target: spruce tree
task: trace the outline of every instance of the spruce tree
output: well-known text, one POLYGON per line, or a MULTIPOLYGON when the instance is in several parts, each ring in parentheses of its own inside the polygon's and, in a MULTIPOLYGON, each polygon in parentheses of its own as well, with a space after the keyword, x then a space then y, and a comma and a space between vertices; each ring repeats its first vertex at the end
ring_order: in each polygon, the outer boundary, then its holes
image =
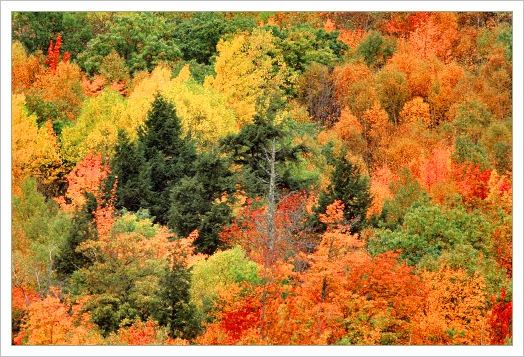
POLYGON ((76 211, 73 216, 71 229, 69 234, 59 256, 57 258, 56 265, 56 269, 60 279, 67 279, 73 272, 90 264, 90 260, 83 254, 75 251, 79 244, 87 240, 94 240, 98 239, 98 235, 94 218, 94 213, 97 207, 96 199, 92 194, 87 193, 87 200, 80 210, 76 211))
POLYGON ((181 257, 174 256, 173 263, 166 271, 160 283, 161 288, 158 297, 161 305, 155 312, 153 317, 158 321, 160 325, 168 327, 169 333, 172 337, 188 339, 194 338, 198 333, 199 329, 195 308, 190 301, 190 296, 189 291, 191 279, 190 271, 184 265, 181 257))
POLYGON ((228 204, 221 200, 224 193, 229 194, 235 190, 228 162, 215 153, 197 153, 195 144, 188 135, 184 135, 173 105, 157 94, 143 126, 139 131, 137 144, 133 145, 125 133, 120 132, 112 163, 113 181, 117 179, 117 208, 125 208, 131 211, 137 211, 141 208, 147 209, 156 222, 170 227, 178 236, 186 236, 197 228, 200 237, 195 243, 199 251, 211 254, 219 247, 219 233, 222 226, 229 222, 231 211, 228 204))
POLYGON ((138 211, 141 206, 141 201, 145 199, 144 194, 149 191, 140 185, 144 176, 143 170, 145 170, 143 156, 139 154, 138 150, 131 142, 126 132, 121 129, 118 134, 118 138, 113 159, 111 163, 111 173, 109 179, 110 184, 105 187, 111 189, 115 179, 117 180, 116 193, 116 198, 115 207, 119 209, 125 208, 131 211, 138 211))
POLYGON ((148 208, 159 223, 165 224, 169 221, 170 195, 171 188, 185 176, 194 176, 194 163, 197 156, 195 146, 188 137, 183 137, 181 123, 175 111, 174 105, 157 94, 147 117, 144 126, 139 130, 138 145, 137 149, 143 158, 141 173, 145 180, 148 184, 142 185, 145 195, 141 208, 148 208))
POLYGON ((369 190, 370 186, 368 178, 361 175, 359 169, 343 155, 335 159, 335 168, 331 175, 331 182, 327 189, 320 194, 318 203, 314 210, 316 214, 315 219, 315 226, 325 228, 318 220, 318 215, 325 212, 328 205, 337 200, 341 200, 344 204, 344 218, 346 222, 350 227, 351 234, 358 232, 363 228, 366 223, 366 215, 367 209, 371 203, 371 196, 369 190))
POLYGON ((229 136, 223 139, 222 144, 223 149, 230 154, 235 164, 239 165, 243 168, 239 173, 238 182, 242 183, 243 189, 251 196, 264 196, 267 192, 267 184, 269 180, 269 174, 267 166, 267 155, 273 139, 277 142, 278 150, 276 154, 276 168, 278 179, 277 185, 279 189, 295 190, 304 188, 308 184, 297 179, 291 173, 294 165, 298 164, 301 154, 307 151, 306 146, 294 144, 282 125, 275 124, 271 115, 264 117, 256 115, 253 123, 243 126, 238 134, 229 136))

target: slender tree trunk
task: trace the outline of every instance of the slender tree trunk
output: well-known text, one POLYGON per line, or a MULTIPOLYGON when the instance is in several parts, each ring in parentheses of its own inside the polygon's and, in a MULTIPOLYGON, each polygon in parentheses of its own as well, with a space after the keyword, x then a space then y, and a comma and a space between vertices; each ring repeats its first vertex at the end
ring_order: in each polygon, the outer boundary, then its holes
POLYGON ((264 289, 262 294, 261 321, 261 336, 263 341, 266 341, 267 337, 267 332, 265 326, 265 318, 267 294, 267 287, 269 276, 270 276, 269 271, 273 258, 273 253, 275 241, 275 229, 274 225, 275 207, 276 176, 275 169, 276 143, 273 138, 269 162, 269 169, 270 177, 268 195, 268 207, 267 232, 266 253, 264 259, 264 289))
POLYGON ((274 234, 275 234, 274 229, 275 202, 276 179, 275 168, 275 164, 276 148, 275 139, 273 139, 272 144, 270 162, 269 161, 270 171, 270 177, 268 197, 268 235, 267 239, 268 253, 271 255, 274 248, 275 239, 274 234))

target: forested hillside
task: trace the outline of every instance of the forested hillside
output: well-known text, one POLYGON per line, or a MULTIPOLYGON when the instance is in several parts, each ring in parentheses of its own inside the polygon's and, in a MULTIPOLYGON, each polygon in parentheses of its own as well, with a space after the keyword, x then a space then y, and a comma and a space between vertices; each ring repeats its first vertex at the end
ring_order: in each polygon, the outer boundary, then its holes
POLYGON ((512 13, 492 12, 295 12, 121 12, 19 12, 12 17, 12 343, 26 345, 149 345, 261 344, 266 345, 471 345, 512 344, 512 13))

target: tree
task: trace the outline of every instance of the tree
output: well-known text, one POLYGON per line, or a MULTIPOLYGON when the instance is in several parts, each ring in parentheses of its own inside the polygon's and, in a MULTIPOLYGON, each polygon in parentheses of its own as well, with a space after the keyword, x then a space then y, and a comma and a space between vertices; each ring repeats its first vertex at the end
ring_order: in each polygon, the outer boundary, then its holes
POLYGON ((69 216, 63 212, 59 210, 55 202, 47 200, 37 189, 37 183, 35 179, 28 177, 21 184, 20 193, 13 196, 12 217, 12 224, 13 256, 12 269, 14 285, 21 289, 27 289, 42 293, 46 292, 56 281, 56 271, 59 264, 59 259, 67 243, 68 236, 72 233, 73 225, 69 216))
POLYGON ((66 280, 77 270, 87 267, 91 264, 91 260, 76 249, 81 245, 81 243, 86 241, 99 239, 95 219, 95 211, 97 207, 96 198, 91 194, 87 194, 85 203, 75 211, 71 220, 71 227, 66 237, 62 248, 56 260, 56 268, 58 276, 61 280, 66 280))
POLYGON ((59 290, 55 289, 53 292, 43 300, 33 303, 29 308, 28 317, 19 338, 24 344, 33 345, 94 345, 102 343, 102 337, 89 320, 89 314, 80 314, 80 306, 74 306, 72 315, 69 314, 70 307, 59 300, 59 290))
POLYGON ((90 153, 81 161, 75 167, 66 177, 68 183, 68 187, 64 196, 58 199, 62 209, 66 211, 71 211, 83 206, 87 202, 88 195, 92 195, 96 199, 100 198, 102 190, 102 184, 106 179, 109 174, 108 162, 102 158, 100 154, 90 153))
POLYGON ((195 145, 188 135, 183 136, 182 126, 173 105, 158 94, 145 121, 139 132, 137 145, 131 144, 125 134, 120 134, 112 164, 117 181, 116 194, 116 206, 135 211, 142 207, 148 210, 158 223, 167 224, 179 235, 186 236, 197 228, 200 233, 196 243, 201 251, 212 252, 219 246, 218 234, 222 225, 229 221, 230 210, 226 201, 222 199, 224 194, 232 193, 233 189, 228 164, 220 157, 205 153, 197 153, 195 145))
POLYGON ((402 169, 398 175, 398 179, 388 183, 393 195, 392 199, 387 199, 384 203, 381 215, 384 226, 389 228, 394 229, 403 224, 405 216, 409 208, 413 206, 418 201, 424 198, 426 193, 421 187, 419 183, 408 169, 402 169))
POLYGON ((129 78, 129 71, 125 62, 124 58, 121 57, 116 50, 114 50, 104 57, 100 65, 100 73, 109 83, 120 82, 126 82, 129 78))
POLYGON ((313 62, 298 81, 298 100, 307 107, 309 115, 316 121, 325 126, 330 126, 337 120, 340 115, 340 109, 334 99, 334 85, 331 78, 331 74, 328 67, 313 62))
POLYGON ((126 61, 126 65, 132 73, 141 70, 151 71, 161 62, 173 62, 181 58, 182 53, 176 43, 171 32, 171 27, 164 17, 159 17, 149 11, 139 13, 123 13, 117 14, 112 18, 112 22, 108 29, 107 33, 100 33, 89 41, 85 49, 78 57, 78 63, 90 76, 99 72, 103 59, 114 50, 126 61))
POLYGON ((255 29, 251 34, 239 33, 232 39, 228 41, 220 41, 217 46, 218 54, 215 64, 216 77, 208 77, 203 86, 211 89, 217 93, 222 93, 231 107, 235 110, 240 128, 246 124, 252 123, 256 113, 264 113, 270 106, 270 100, 275 96, 283 96, 286 82, 292 81, 289 68, 284 62, 281 51, 278 47, 278 40, 269 31, 261 29, 255 29))
POLYGON ((491 344, 505 344, 508 338, 512 339, 512 302, 510 297, 506 295, 506 291, 504 288, 501 292, 499 298, 492 297, 492 302, 493 304, 489 322, 493 330, 491 340, 491 344))
POLYGON ((385 39, 380 33, 376 31, 371 31, 366 37, 359 45, 357 50, 357 54, 363 57, 365 62, 368 67, 379 67, 383 66, 386 62, 388 58, 392 56, 396 48, 396 44, 393 40, 389 39, 385 39))
POLYGON ((183 54, 184 60, 189 61, 194 59, 199 63, 212 64, 215 58, 217 49, 217 45, 220 39, 228 35, 230 36, 241 31, 249 31, 256 26, 254 19, 240 15, 228 19, 222 14, 214 12, 194 12, 188 19, 184 19, 174 27, 174 37, 183 54))
POLYGON ((63 113, 63 116, 56 118, 52 118, 53 120, 64 121, 74 120, 78 114, 83 100, 84 95, 81 78, 80 68, 74 63, 60 61, 56 66, 56 71, 48 71, 38 76, 33 86, 37 95, 41 97, 43 101, 52 104, 58 113, 63 113))
MULTIPOLYGON (((376 101, 377 97, 370 69, 361 61, 335 67, 332 74, 335 87, 335 98, 341 107, 348 107, 355 116, 360 119, 366 110, 370 109, 376 101)), ((367 132, 367 127, 363 129, 367 132)))
POLYGON ((12 153, 13 163, 11 171, 13 188, 16 192, 17 188, 25 177, 30 176, 37 178, 44 187, 47 187, 46 192, 51 196, 57 195, 61 188, 65 171, 65 166, 59 154, 57 139, 48 126, 38 128, 37 121, 37 116, 29 114, 25 106, 25 101, 23 95, 15 95, 12 99, 12 153))
POLYGON ((390 120, 395 124, 399 124, 399 114, 410 95, 410 91, 407 85, 406 78, 404 74, 396 70, 386 67, 380 71, 376 79, 377 93, 383 107, 388 113, 390 120))
MULTIPOLYGON (((117 183, 116 190, 116 198, 115 207, 119 209, 126 208, 134 213, 139 210, 141 206, 146 204, 144 200, 142 204, 142 197, 147 191, 147 178, 148 172, 144 169, 142 169, 145 165, 143 157, 124 130, 120 129, 118 133, 118 138, 114 150, 115 153, 111 161, 111 170, 117 183)), ((114 179, 111 175, 109 179, 114 179)))
POLYGON ((441 59, 447 62, 450 60, 453 49, 458 39, 457 17, 456 13, 444 12, 427 14, 426 12, 422 17, 422 21, 418 21, 416 28, 410 34, 407 41, 416 55, 425 58, 429 58, 433 56, 437 56, 441 59))
MULTIPOLYGON (((343 156, 339 158, 335 158, 335 166, 331 176, 331 181, 329 185, 325 190, 321 192, 317 204, 314 209, 318 218, 321 212, 325 212, 328 206, 336 200, 340 200, 344 205, 344 219, 352 233, 358 232, 365 226, 367 209, 371 203, 371 198, 369 192, 369 181, 367 177, 361 176, 358 168, 343 156)), ((323 223, 317 221, 317 225, 324 227, 323 223)))
POLYGON ((171 191, 171 207, 169 213, 169 223, 180 235, 185 236, 195 229, 199 230, 199 237, 195 242, 201 252, 212 253, 220 246, 219 234, 222 227, 229 222, 231 215, 231 210, 228 204, 230 200, 226 197, 234 192, 233 178, 226 161, 211 154, 201 153, 195 161, 195 177, 187 176, 181 179, 171 191))
POLYGON ((424 282, 428 289, 428 294, 425 304, 414 318, 415 322, 413 330, 412 342, 416 344, 459 344, 476 345, 487 344, 489 340, 489 331, 483 290, 485 283, 484 278, 478 274, 471 276, 460 269, 452 269, 444 265, 436 272, 423 272, 424 282))
POLYGON ((307 171, 300 167, 301 159, 300 154, 306 152, 307 148, 301 144, 296 145, 293 140, 293 135, 286 130, 285 123, 275 123, 274 116, 264 117, 260 115, 255 116, 254 123, 244 125, 237 135, 230 135, 222 140, 222 148, 231 155, 234 164, 241 165, 242 169, 239 173, 238 180, 244 190, 252 197, 266 195, 266 184, 269 180, 269 174, 266 159, 266 154, 270 147, 272 140, 275 139, 278 147, 278 152, 275 157, 276 165, 276 173, 279 178, 277 185, 278 189, 285 189, 296 190, 307 187, 308 183, 311 182, 311 178, 304 174, 300 175, 292 175, 297 171, 307 171))
POLYGON ((117 134, 119 129, 125 129, 129 134, 133 129, 127 126, 128 121, 125 114, 125 103, 120 94, 113 90, 105 89, 96 97, 87 99, 84 103, 78 117, 73 125, 62 130, 62 150, 64 158, 71 162, 76 163, 83 159, 89 152, 93 150, 103 155, 112 155, 114 146, 117 140, 117 134))
POLYGON ((16 41, 12 44, 11 56, 12 66, 11 89, 13 93, 25 91, 31 88, 37 78, 44 70, 42 53, 35 53, 28 55, 24 46, 20 42, 16 41))
POLYGON ((173 102, 177 109, 177 114, 180 118, 184 133, 189 134, 194 138, 200 150, 209 150, 218 144, 219 140, 229 134, 238 132, 239 126, 233 109, 228 105, 224 96, 200 85, 191 79, 188 64, 179 73, 177 77, 171 81, 162 92, 165 98, 173 102))
POLYGON ((431 122, 429 107, 429 104, 425 103, 421 97, 416 97, 411 100, 405 103, 400 114, 399 122, 411 125, 418 121, 422 121, 426 126, 429 126, 431 122))
POLYGON ((368 243, 368 248, 372 254, 392 250, 401 249, 400 260, 406 260, 409 265, 423 264, 438 260, 444 251, 465 253, 458 259, 454 259, 453 263, 462 268, 477 264, 478 254, 482 253, 484 257, 490 255, 490 237, 494 230, 483 214, 477 211, 470 213, 466 212, 463 207, 446 210, 435 204, 421 202, 408 209, 403 221, 403 225, 393 231, 388 229, 377 231, 372 239, 368 243))
POLYGON ((129 325, 137 318, 145 320, 159 311, 162 302, 158 295, 162 288, 160 283, 168 267, 172 254, 180 254, 176 249, 177 244, 192 244, 183 239, 177 242, 172 242, 172 235, 166 228, 156 225, 147 217, 127 213, 113 223, 107 236, 96 240, 91 239, 82 241, 77 247, 76 252, 81 253, 92 264, 83 267, 74 272, 71 278, 71 291, 74 296, 90 296, 84 307, 84 311, 90 311, 92 319, 100 328, 104 336, 117 330, 120 326, 129 325))
POLYGON ((271 26, 270 28, 275 36, 282 39, 279 45, 282 51, 283 57, 286 65, 296 73, 300 74, 306 71, 308 67, 316 63, 330 67, 334 64, 341 61, 344 53, 347 47, 343 42, 338 39, 338 32, 315 28, 306 24, 297 24, 293 26, 277 28, 276 26, 271 26))
POLYGON ((171 265, 166 271, 160 281, 160 290, 158 294, 160 305, 155 315, 161 325, 167 326, 171 337, 189 339, 193 338, 199 333, 199 322, 196 318, 194 305, 191 303, 189 290, 191 281, 191 275, 180 257, 173 256, 173 260, 171 265))
POLYGON ((145 175, 146 185, 141 187, 145 190, 140 193, 141 207, 149 209, 151 215, 155 217, 158 222, 165 224, 169 221, 170 193, 173 186, 185 176, 192 176, 194 172, 193 162, 196 158, 195 146, 190 142, 182 137, 182 127, 173 105, 158 95, 153 103, 143 127, 139 132, 138 147, 139 154, 143 156, 143 165, 140 171, 145 175))
POLYGON ((14 12, 12 25, 13 35, 13 39, 21 42, 31 53, 48 49, 50 39, 54 38, 60 33, 63 37, 63 47, 65 51, 71 53, 72 59, 76 59, 77 55, 84 50, 87 43, 94 35, 95 30, 100 31, 100 28, 94 30, 88 12, 14 12))
MULTIPOLYGON (((58 34, 56 39, 56 43, 53 43, 53 40, 50 40, 50 44, 48 50, 48 55, 46 59, 45 58, 45 63, 49 65, 50 70, 54 75, 56 72, 56 68, 60 58, 60 49, 62 44, 61 40, 61 36, 62 35, 58 34)), ((65 52, 62 57, 62 61, 67 62, 71 55, 67 52, 65 52)))
POLYGON ((259 281, 258 270, 257 264, 248 259, 243 249, 236 245, 234 248, 218 252, 214 254, 207 259, 196 263, 192 268, 190 292, 191 301, 196 307, 199 317, 203 321, 207 321, 209 316, 214 310, 220 293, 231 288, 231 285, 236 284, 240 286, 244 281, 252 284, 259 281))

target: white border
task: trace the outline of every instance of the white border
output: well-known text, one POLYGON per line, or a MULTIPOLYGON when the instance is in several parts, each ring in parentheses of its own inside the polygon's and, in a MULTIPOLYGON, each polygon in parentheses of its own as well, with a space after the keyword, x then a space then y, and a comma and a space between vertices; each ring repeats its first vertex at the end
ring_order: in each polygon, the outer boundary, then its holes
POLYGON ((161 356, 178 355, 256 356, 273 355, 305 356, 322 355, 342 356, 347 355, 437 356, 442 355, 487 356, 499 355, 520 356, 524 355, 523 342, 523 236, 523 157, 523 77, 523 3, 519 1, 412 2, 408 1, 344 2, 329 1, 321 2, 264 1, 258 2, 213 1, 191 2, 169 2, 153 1, 149 2, 85 1, 72 2, 58 1, 29 1, 25 2, 1 2, 1 9, 1 105, 1 201, 1 294, 1 355, 24 356, 88 356, 103 355, 126 356, 155 355, 161 356), (514 253, 513 257, 514 269, 514 346, 475 346, 471 347, 455 346, 303 346, 180 346, 175 347, 95 346, 68 347, 52 346, 11 346, 10 327, 10 263, 11 256, 10 237, 11 224, 10 219, 11 205, 10 160, 11 144, 10 129, 10 79, 11 11, 94 11, 295 11, 488 11, 513 11, 513 49, 514 53, 513 84, 513 110, 514 224, 513 237, 514 253))

